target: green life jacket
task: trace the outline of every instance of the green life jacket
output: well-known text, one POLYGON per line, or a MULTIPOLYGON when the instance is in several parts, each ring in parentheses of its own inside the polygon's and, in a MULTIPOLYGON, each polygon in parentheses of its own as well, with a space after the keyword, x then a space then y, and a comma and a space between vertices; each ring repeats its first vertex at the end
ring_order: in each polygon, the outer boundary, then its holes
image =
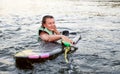
MULTIPOLYGON (((45 32, 49 34, 49 35, 53 35, 54 33, 54 32, 47 29, 48 28, 40 27, 38 31, 38 41, 42 41, 41 40, 40 36, 39 36, 41 32, 45 32)), ((70 47, 71 46, 70 43, 63 41, 62 42, 65 47, 70 47)), ((60 41, 61 41, 61 40, 60 39, 60 41)))
POLYGON ((46 28, 42 27, 40 27, 38 31, 38 41, 42 40, 41 39, 40 36, 39 36, 42 31, 48 33, 49 35, 53 35, 54 33, 46 28))

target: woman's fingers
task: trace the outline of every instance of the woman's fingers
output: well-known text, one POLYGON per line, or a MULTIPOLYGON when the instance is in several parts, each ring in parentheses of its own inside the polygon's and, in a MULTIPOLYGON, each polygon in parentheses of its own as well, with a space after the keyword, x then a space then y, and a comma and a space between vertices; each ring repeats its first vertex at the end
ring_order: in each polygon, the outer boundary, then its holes
POLYGON ((62 40, 70 43, 73 44, 73 41, 71 40, 67 37, 63 35, 62 40))

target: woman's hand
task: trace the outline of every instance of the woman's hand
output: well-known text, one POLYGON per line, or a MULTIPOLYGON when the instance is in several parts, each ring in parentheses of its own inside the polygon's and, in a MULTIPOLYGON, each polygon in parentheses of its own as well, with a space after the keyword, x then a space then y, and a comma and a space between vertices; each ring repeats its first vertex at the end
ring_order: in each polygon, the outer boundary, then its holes
POLYGON ((55 31, 56 30, 56 26, 54 25, 45 25, 46 28, 52 31, 55 31))
POLYGON ((69 43, 73 44, 73 41, 67 37, 63 35, 61 37, 63 41, 69 42, 69 43))
POLYGON ((48 29, 52 31, 58 35, 60 35, 60 33, 57 29, 55 25, 51 27, 48 27, 48 29))
POLYGON ((55 25, 48 28, 48 29, 55 32, 57 29, 55 25))

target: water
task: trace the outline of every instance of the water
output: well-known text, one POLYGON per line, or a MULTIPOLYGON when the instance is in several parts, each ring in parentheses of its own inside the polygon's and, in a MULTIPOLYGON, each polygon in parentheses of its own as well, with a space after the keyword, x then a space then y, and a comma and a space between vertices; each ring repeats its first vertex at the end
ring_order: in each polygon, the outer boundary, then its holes
POLYGON ((107 2, 109 1, 101 2, 96 2, 77 0, 45 0, 47 1, 41 0, 0 0, 0 53, 0 74, 76 74, 93 73, 93 74, 97 73, 108 74, 119 74, 120 72, 120 49, 120 36, 119 38, 120 32, 120 2, 107 2), (74 60, 67 64, 65 63, 64 56, 63 54, 59 56, 55 59, 53 60, 49 60, 43 63, 37 63, 33 64, 34 68, 32 70, 22 69, 16 68, 15 63, 15 59, 14 61, 13 56, 15 53, 25 49, 39 49, 39 44, 37 41, 37 30, 40 25, 41 21, 41 19, 45 14, 49 14, 54 16, 56 20, 56 24, 59 30, 67 29, 68 30, 77 31, 81 34, 82 38, 77 45, 79 46, 79 48, 76 52, 72 53, 71 59, 74 60))

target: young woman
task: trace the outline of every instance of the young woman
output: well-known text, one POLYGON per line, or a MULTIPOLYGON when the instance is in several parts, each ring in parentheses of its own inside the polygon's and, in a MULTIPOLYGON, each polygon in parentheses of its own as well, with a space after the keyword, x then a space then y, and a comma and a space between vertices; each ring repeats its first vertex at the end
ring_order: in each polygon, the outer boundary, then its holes
POLYGON ((60 33, 57 29, 55 23, 54 17, 49 15, 47 15, 43 17, 42 21, 42 25, 39 30, 39 35, 41 39, 47 42, 53 42, 58 40, 61 39, 64 41, 68 42, 72 44, 73 44, 73 41, 71 40, 67 37, 63 35, 60 35, 60 33))

